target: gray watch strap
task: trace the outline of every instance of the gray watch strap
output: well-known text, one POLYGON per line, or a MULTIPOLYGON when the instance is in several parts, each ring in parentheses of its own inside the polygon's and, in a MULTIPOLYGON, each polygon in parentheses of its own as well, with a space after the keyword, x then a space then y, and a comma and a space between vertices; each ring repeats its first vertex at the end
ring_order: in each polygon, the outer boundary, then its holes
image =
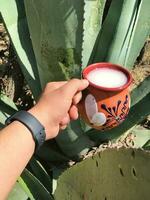
POLYGON ((26 111, 21 110, 21 111, 16 112, 15 114, 6 119, 5 124, 7 125, 16 120, 24 124, 30 131, 32 135, 35 142, 35 150, 36 152, 39 148, 44 142, 46 137, 45 130, 43 126, 33 115, 26 111))

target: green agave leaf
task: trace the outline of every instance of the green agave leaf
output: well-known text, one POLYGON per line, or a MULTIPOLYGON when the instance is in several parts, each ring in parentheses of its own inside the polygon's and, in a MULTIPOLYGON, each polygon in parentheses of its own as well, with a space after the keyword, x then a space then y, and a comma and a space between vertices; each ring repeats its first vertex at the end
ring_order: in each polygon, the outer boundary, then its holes
MULTIPOLYGON (((20 176, 18 179, 18 182, 22 188, 26 193, 31 200, 35 200, 32 194, 31 193, 30 189, 29 189, 24 181, 20 176)), ((21 200, 20 198, 19 200, 21 200)))
POLYGON ((148 0, 141 0, 140 4, 139 4, 135 21, 135 25, 133 27, 132 36, 131 34, 130 40, 128 46, 128 50, 126 54, 125 61, 123 65, 126 66, 132 67, 136 59, 140 52, 140 51, 144 45, 145 42, 150 33, 150 17, 149 12, 150 8, 150 4, 148 0))
MULTIPOLYGON (((127 51, 129 46, 129 43, 132 32, 133 27, 135 23, 136 14, 138 7, 138 0, 135 0, 131 1, 127 0, 123 2, 122 7, 121 14, 118 21, 115 33, 115 37, 114 37, 112 42, 106 59, 111 62, 117 63, 123 65, 124 65, 127 51)), ((143 47, 142 45, 141 49, 143 47)), ((135 58, 136 59, 137 55, 135 58)), ((144 41, 145 43, 145 40, 144 41)))
POLYGON ((103 13, 106 0, 93 0, 95 1, 84 0, 85 5, 84 6, 84 17, 83 30, 84 28, 83 35, 82 53, 82 66, 83 68, 87 66, 91 53, 95 43, 95 41, 99 32, 101 28, 103 13))
POLYGON ((52 180, 51 178, 46 171, 39 161, 37 161, 34 157, 30 160, 29 165, 30 169, 31 169, 33 174, 43 185, 51 194, 52 191, 52 180))
POLYGON ((40 92, 41 92, 41 88, 39 78, 38 72, 34 55, 32 48, 32 44, 31 43, 26 20, 24 8, 24 3, 23 1, 15 0, 8 0, 10 1, 1 0, 0 12, 2 16, 9 34, 11 38, 12 42, 17 53, 19 62, 21 66, 22 71, 30 87, 35 98, 38 97, 40 92))
POLYGON ((101 61, 105 61, 109 50, 110 45, 112 41, 115 36, 115 33, 116 29, 121 13, 122 7, 124 0, 115 0, 114 2, 113 0, 108 11, 107 15, 99 33, 96 40, 92 53, 90 58, 89 63, 93 63, 101 61))
POLYGON ((148 77, 136 88, 132 91, 131 96, 131 101, 132 99, 131 104, 131 106, 133 106, 141 100, 148 94, 150 93, 150 86, 149 88, 150 82, 150 76, 148 77))
MULTIPOLYGON (((8 197, 7 200, 27 200, 29 196, 27 195, 18 182, 16 182, 16 183, 8 197)), ((34 200, 32 197, 31 200, 34 200)))
POLYGON ((44 0, 46 1, 35 0, 29 1, 25 0, 26 14, 33 46, 36 58, 40 76, 42 86, 49 81, 64 80, 69 77, 76 76, 80 77, 80 73, 81 67, 80 68, 81 58, 81 54, 83 23, 83 6, 84 2, 79 0, 73 1, 74 0, 68 1, 69 0, 60 1, 44 0))
POLYGON ((150 140, 150 130, 147 129, 141 126, 137 126, 131 130, 131 134, 133 135, 134 139, 134 148, 140 148, 144 147, 142 148, 147 149, 149 145, 149 143, 148 143, 150 140))
POLYGON ((128 130, 134 127, 135 125, 136 124, 140 122, 147 116, 150 114, 150 108, 149 110, 150 100, 150 93, 143 98, 143 99, 133 106, 131 108, 129 114, 127 118, 122 124, 117 127, 110 130, 109 131, 101 132, 100 131, 91 129, 91 130, 87 132, 88 136, 93 140, 98 142, 103 141, 110 140, 114 140, 114 141, 124 133, 128 130))
POLYGON ((28 187, 29 187, 32 194, 35 199, 49 200, 53 200, 53 197, 52 196, 48 191, 36 177, 26 169, 25 169, 22 174, 21 176, 24 181, 28 187))
POLYGON ((78 120, 75 121, 70 123, 66 129, 62 131, 61 132, 56 138, 55 137, 57 143, 64 154, 73 159, 77 159, 83 156, 94 144, 84 133, 81 127, 80 121, 78 120))
MULTIPOLYGON (((71 0, 58 1, 46 0, 45 1, 35 0, 29 1, 25 0, 25 5, 28 24, 34 50, 38 66, 39 73, 42 86, 49 81, 65 80, 71 77, 80 77, 81 71, 81 55, 82 43, 83 21, 83 10, 84 2, 79 0, 75 1, 71 0)), ((60 135, 56 140, 59 145, 60 149, 64 152, 66 156, 71 155, 75 155, 75 152, 78 147, 79 139, 74 148, 70 144, 70 148, 67 148, 68 143, 72 144, 74 135, 78 137, 75 129, 70 127, 63 132, 63 140, 60 135), (65 140, 64 137, 67 142, 61 142, 65 140)), ((84 136, 86 139, 82 140, 82 146, 89 146, 88 137, 84 136)), ((76 126, 77 122, 74 122, 74 127, 78 126, 78 130, 80 129, 81 134, 81 127, 79 124, 76 126)))
POLYGON ((127 200, 127 199, 138 200, 144 199, 145 200, 149 200, 149 193, 150 175, 149 171, 150 165, 150 153, 141 150, 131 149, 107 149, 73 166, 69 169, 64 172, 59 178, 57 188, 54 194, 56 200, 65 199, 78 200, 87 199, 85 200, 98 199, 109 199, 114 200, 118 199, 127 200))
POLYGON ((0 94, 0 125, 2 128, 5 123, 5 120, 11 115, 15 113, 17 110, 17 108, 13 101, 5 95, 4 94, 0 94))
POLYGON ((54 140, 50 140, 52 141, 48 141, 45 143, 44 144, 37 153, 37 156, 41 159, 47 162, 51 165, 53 165, 53 163, 58 162, 62 162, 69 161, 69 158, 61 151, 59 147, 54 140))
POLYGON ((128 67, 132 67, 144 44, 146 39, 150 33, 150 18, 149 13, 150 5, 148 0, 140 0, 142 1, 136 0, 131 1, 129 0, 119 0, 115 1, 112 1, 108 14, 105 20, 96 42, 95 47, 93 54, 91 61, 95 62, 100 61, 106 61, 122 65, 128 67))
POLYGON ((150 150, 150 139, 148 140, 147 141, 143 146, 143 149, 148 150, 150 150))

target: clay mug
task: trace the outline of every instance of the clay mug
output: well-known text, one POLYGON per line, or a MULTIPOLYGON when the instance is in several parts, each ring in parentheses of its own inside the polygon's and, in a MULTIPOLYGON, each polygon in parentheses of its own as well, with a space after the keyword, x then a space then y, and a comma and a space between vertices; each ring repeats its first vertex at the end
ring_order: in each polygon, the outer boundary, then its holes
POLYGON ((123 72, 127 79, 125 80, 127 80, 125 84, 119 87, 108 87, 100 86, 95 84, 89 80, 89 85, 87 89, 83 92, 83 96, 78 106, 79 112, 82 119, 90 126, 96 129, 104 131, 105 130, 111 129, 117 126, 122 122, 124 121, 128 114, 130 106, 130 100, 129 87, 132 81, 132 77, 129 71, 122 67, 118 65, 110 63, 96 63, 88 66, 83 70, 82 74, 83 78, 88 79, 88 75, 91 71, 95 69, 102 68, 112 69, 123 72))

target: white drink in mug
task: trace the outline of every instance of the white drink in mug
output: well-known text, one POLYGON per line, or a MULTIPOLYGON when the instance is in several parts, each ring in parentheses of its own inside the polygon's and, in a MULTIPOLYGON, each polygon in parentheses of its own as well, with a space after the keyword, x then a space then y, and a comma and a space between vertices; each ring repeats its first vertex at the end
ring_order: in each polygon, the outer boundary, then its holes
POLYGON ((107 88, 115 88, 120 87, 126 84, 127 82, 127 76, 121 71, 115 69, 107 68, 96 68, 94 69, 88 73, 87 78, 90 82, 98 86, 101 86, 107 88))

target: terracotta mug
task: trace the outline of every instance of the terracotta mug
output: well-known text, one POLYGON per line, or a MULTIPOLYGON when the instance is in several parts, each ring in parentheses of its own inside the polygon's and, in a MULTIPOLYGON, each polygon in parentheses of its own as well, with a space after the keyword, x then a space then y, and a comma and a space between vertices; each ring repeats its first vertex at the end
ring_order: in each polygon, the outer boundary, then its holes
POLYGON ((95 69, 100 68, 107 68, 112 69, 123 72, 127 79, 126 83, 123 85, 119 87, 114 87, 110 88, 101 86, 99 86, 88 80, 89 81, 89 85, 87 89, 83 92, 83 97, 81 101, 78 106, 79 112, 81 117, 87 124, 96 129, 104 131, 105 130, 111 129, 117 126, 122 122, 124 121, 128 114, 130 106, 130 100, 129 87, 132 81, 132 77, 129 71, 122 67, 121 66, 110 63, 96 63, 90 65, 84 69, 82 73, 83 77, 83 78, 88 79, 87 77, 90 72, 95 69))

